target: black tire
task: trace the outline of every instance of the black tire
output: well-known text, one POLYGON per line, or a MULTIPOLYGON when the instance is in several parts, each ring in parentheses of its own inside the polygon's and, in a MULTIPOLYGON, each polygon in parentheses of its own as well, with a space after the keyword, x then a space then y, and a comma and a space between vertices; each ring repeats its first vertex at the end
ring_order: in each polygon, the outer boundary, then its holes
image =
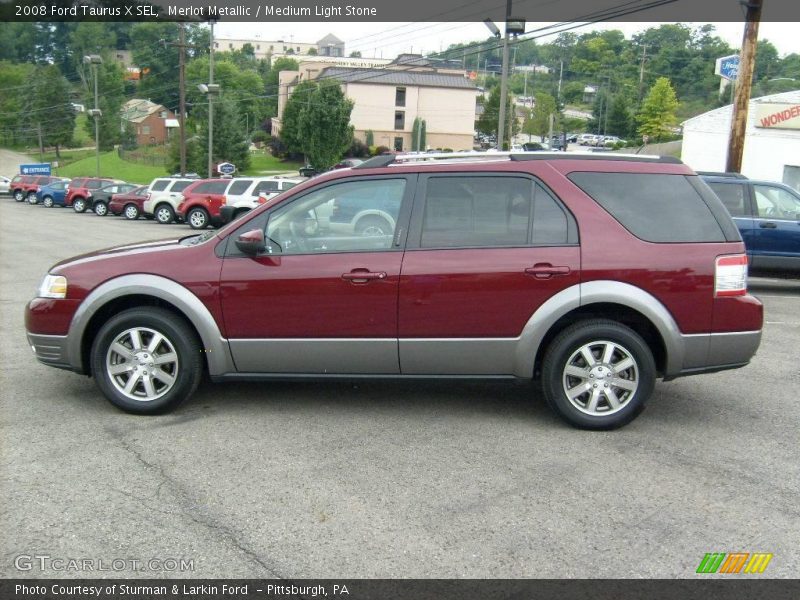
POLYGON ((32 192, 29 192, 26 199, 28 203, 33 205, 38 204, 38 199, 37 201, 36 193, 32 192))
POLYGON ((385 218, 374 215, 369 215, 359 219, 354 228, 356 234, 364 236, 381 236, 392 235, 393 231, 391 225, 385 218))
POLYGON ((54 203, 53 199, 51 196, 47 195, 43 197, 43 206, 47 208, 52 208, 54 203))
POLYGON ((196 334, 184 320, 165 309, 154 307, 128 309, 118 314, 105 323, 93 341, 91 352, 92 373, 100 389, 110 402, 124 411, 136 414, 159 414, 173 409, 194 393, 201 380, 203 368, 200 343, 196 334), (112 349, 112 345, 134 329, 141 332, 139 336, 141 349, 137 355, 131 350, 130 359, 107 366, 112 359, 121 356, 112 349), (155 337, 147 338, 148 332, 156 332, 165 339, 151 351, 145 345, 155 337), (174 362, 164 363, 164 371, 153 366, 161 358, 166 359, 176 355, 174 362), (124 393, 124 386, 135 376, 130 397, 124 393), (129 364, 130 368, 113 375, 108 370, 112 367, 124 367, 129 364), (146 377, 149 381, 150 391, 155 392, 149 400, 144 397, 149 393, 145 385, 146 377), (165 373, 169 377, 175 374, 171 385, 161 381, 165 373), (160 376, 154 377, 155 370, 160 371, 160 376))
POLYGON ((163 203, 155 207, 154 212, 154 217, 156 221, 160 224, 169 224, 175 220, 175 214, 173 208, 169 204, 163 203))
POLYGON ((23 190, 14 190, 13 195, 13 197, 16 202, 20 202, 24 201, 25 197, 22 191, 23 190))
POLYGON ((108 215, 108 207, 106 203, 102 201, 94 203, 93 209, 95 214, 102 217, 108 215))
POLYGON ((210 217, 208 211, 200 207, 193 207, 186 215, 185 220, 193 230, 206 229, 210 223, 210 217))
POLYGON ((123 209, 122 213, 126 219, 131 220, 135 220, 139 218, 140 214, 139 208, 134 204, 127 204, 123 209))
POLYGON ((80 197, 74 199, 72 204, 73 210, 77 213, 84 213, 87 207, 87 203, 85 199, 80 197))
POLYGON ((656 369, 652 353, 646 342, 633 330, 617 322, 603 319, 593 319, 575 323, 559 333, 547 348, 542 365, 541 382, 545 398, 552 409, 571 425, 582 429, 605 430, 618 428, 630 422, 642 411, 654 388, 656 369), (581 349, 586 350, 594 361, 590 364, 581 349), (567 389, 576 390, 571 401, 567 389), (611 357, 603 356, 607 351, 611 357))

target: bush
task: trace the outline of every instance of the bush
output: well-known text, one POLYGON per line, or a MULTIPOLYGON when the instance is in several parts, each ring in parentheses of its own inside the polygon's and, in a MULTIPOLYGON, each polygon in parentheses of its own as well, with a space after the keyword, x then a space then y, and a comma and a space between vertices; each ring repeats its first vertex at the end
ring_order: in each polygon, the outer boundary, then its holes
POLYGON ((262 130, 258 130, 253 134, 252 139, 252 143, 267 143, 271 138, 266 132, 262 130))
POLYGON ((347 157, 364 158, 370 156, 370 148, 364 143, 359 140, 354 138, 346 154, 347 157))
POLYGON ((388 146, 380 145, 382 146, 377 146, 375 149, 375 155, 381 155, 392 151, 391 150, 388 146))
POLYGON ((272 155, 278 158, 286 158, 288 151, 287 147, 281 139, 272 135, 266 145, 269 151, 272 155))

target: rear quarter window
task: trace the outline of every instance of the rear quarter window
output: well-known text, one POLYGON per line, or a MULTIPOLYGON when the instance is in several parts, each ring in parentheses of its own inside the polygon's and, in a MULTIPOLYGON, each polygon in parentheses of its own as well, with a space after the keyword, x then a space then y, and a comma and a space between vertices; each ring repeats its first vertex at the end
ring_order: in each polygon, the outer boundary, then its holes
POLYGON ((661 243, 724 242, 726 238, 720 225, 703 198, 684 175, 658 174, 584 172, 574 172, 568 176, 570 180, 599 204, 633 235, 645 241, 661 243))
POLYGON ((170 189, 171 192, 181 192, 194 182, 191 180, 180 180, 174 182, 170 189))
POLYGON ((169 180, 157 180, 149 187, 153 191, 164 191, 169 183, 169 180))

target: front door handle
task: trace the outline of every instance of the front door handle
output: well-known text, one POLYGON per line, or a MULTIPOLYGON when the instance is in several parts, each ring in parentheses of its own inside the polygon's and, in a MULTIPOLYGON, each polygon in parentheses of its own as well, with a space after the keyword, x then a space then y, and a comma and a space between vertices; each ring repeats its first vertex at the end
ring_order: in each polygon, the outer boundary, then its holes
POLYGON ((355 269, 350 272, 342 274, 341 278, 346 281, 350 281, 352 283, 366 283, 372 280, 382 280, 387 278, 387 272, 373 272, 366 269, 355 269))
POLYGON ((777 224, 773 222, 760 222, 759 225, 760 228, 771 229, 775 229, 777 228, 777 224))
POLYGON ((566 275, 572 272, 568 266, 554 266, 549 263, 538 263, 532 267, 524 269, 526 274, 531 275, 538 279, 548 279, 554 276, 566 275))

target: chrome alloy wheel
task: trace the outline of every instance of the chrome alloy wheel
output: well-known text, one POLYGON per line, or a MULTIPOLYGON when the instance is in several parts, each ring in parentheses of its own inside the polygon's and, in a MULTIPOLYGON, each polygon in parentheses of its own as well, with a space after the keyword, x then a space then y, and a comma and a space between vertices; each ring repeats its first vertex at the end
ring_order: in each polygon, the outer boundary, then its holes
POLYGON ((191 213, 189 216, 189 222, 191 227, 197 229, 202 229, 208 226, 208 220, 206 215, 202 210, 191 211, 191 213))
POLYGON ((608 341, 593 341, 582 346, 570 356, 563 371, 562 379, 564 392, 572 405, 582 412, 590 415, 601 416, 610 415, 624 408, 637 391, 639 384, 639 372, 637 363, 630 352, 620 344, 608 341))
POLYGON ((125 396, 136 401, 145 402, 156 400, 170 391, 175 384, 179 369, 178 355, 172 342, 162 334, 152 329, 138 327, 122 331, 110 346, 106 355, 105 368, 114 387, 125 396))

